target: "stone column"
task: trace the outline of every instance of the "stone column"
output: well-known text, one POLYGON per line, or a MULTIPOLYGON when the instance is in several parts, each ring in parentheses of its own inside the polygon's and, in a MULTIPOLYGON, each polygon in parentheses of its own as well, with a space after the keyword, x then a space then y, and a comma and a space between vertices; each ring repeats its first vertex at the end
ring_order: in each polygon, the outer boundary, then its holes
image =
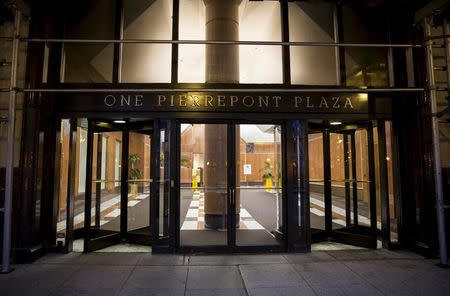
MULTIPOLYGON (((204 204, 205 214, 205 227, 213 229, 222 229, 226 228, 227 198, 227 151, 226 147, 231 140, 227 135, 227 129, 226 125, 205 125, 205 166, 204 170, 205 194, 205 200, 204 204)), ((239 41, 239 5, 242 0, 204 0, 206 11, 205 29, 206 31, 206 40, 229 41, 239 41)), ((206 46, 206 56, 205 73, 206 83, 239 83, 239 47, 236 45, 219 45, 211 44, 206 46)), ((239 207, 239 199, 236 198, 237 209, 239 207)), ((238 169, 236 174, 240 174, 238 169)), ((239 155, 239 149, 236 154, 239 155)), ((239 221, 239 215, 236 220, 239 221)))
MULTIPOLYGON (((206 40, 227 41, 239 41, 239 5, 242 0, 204 0, 206 11, 206 21, 205 25, 206 35, 206 40)), ((206 45, 206 64, 205 73, 206 83, 239 83, 239 49, 238 45, 211 45, 206 45)))

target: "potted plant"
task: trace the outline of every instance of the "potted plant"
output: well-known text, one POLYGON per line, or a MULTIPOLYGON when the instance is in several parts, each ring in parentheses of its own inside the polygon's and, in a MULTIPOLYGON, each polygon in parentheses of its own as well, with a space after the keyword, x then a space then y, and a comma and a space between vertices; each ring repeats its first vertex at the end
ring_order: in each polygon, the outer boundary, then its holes
MULTIPOLYGON (((139 168, 135 168, 135 166, 140 160, 140 156, 137 154, 130 154, 129 157, 129 163, 130 167, 129 174, 129 180, 136 180, 141 179, 142 175, 142 173, 140 169, 139 168)), ((138 183, 136 182, 130 182, 129 185, 129 193, 134 195, 138 193, 138 183)))
POLYGON ((267 193, 268 192, 272 192, 272 182, 274 177, 273 176, 273 169, 269 161, 264 161, 264 168, 263 166, 262 171, 263 173, 262 178, 264 181, 267 193))

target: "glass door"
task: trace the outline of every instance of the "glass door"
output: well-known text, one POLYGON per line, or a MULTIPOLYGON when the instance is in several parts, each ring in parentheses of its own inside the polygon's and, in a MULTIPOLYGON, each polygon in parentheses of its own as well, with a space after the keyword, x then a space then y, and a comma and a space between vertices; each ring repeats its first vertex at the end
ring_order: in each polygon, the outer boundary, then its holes
POLYGON ((337 241, 370 248, 376 248, 377 244, 376 221, 376 197, 373 190, 375 180, 374 175, 374 145, 371 126, 361 126, 355 127, 344 127, 330 133, 330 146, 331 190, 331 214, 333 236, 337 241))
POLYGON ((310 127, 310 133, 308 134, 309 168, 309 180, 310 202, 309 206, 310 208, 310 224, 313 243, 326 240, 325 223, 325 194, 324 161, 324 134, 321 130, 310 127))
POLYGON ((110 123, 101 121, 91 121, 90 119, 88 132, 86 185, 85 196, 85 227, 84 252, 88 252, 100 249, 114 244, 119 242, 121 238, 121 232, 123 208, 122 204, 123 184, 122 176, 125 172, 122 163, 122 157, 126 152, 127 145, 123 145, 123 134, 121 130, 110 123))
POLYGON ((235 124, 235 151, 234 155, 235 169, 234 179, 236 188, 233 192, 234 196, 232 200, 235 204, 236 235, 235 239, 236 247, 278 247, 283 245, 284 224, 283 219, 283 181, 282 140, 282 125, 255 124, 235 124))
POLYGON ((151 190, 152 178, 151 163, 152 155, 151 151, 152 141, 153 126, 152 122, 138 122, 133 124, 129 124, 128 130, 123 133, 128 133, 128 152, 126 160, 128 164, 126 206, 127 211, 126 230, 126 238, 128 242, 150 245, 152 241, 151 205, 151 190))
POLYGON ((228 173, 229 141, 229 126, 225 124, 199 124, 181 123, 179 139, 180 147, 179 161, 180 203, 180 247, 227 247, 229 238, 227 222, 228 218, 229 197, 231 192, 228 173))
POLYGON ((230 251, 257 248, 281 249, 284 245, 284 216, 282 148, 282 125, 215 123, 180 123, 179 128, 179 173, 180 191, 179 195, 180 207, 179 217, 180 225, 179 239, 180 247, 206 251, 222 249, 230 251))
POLYGON ((61 119, 60 124, 60 129, 57 133, 56 153, 55 164, 55 180, 54 191, 57 202, 57 213, 55 229, 56 233, 56 244, 58 248, 63 247, 65 252, 78 251, 83 251, 84 222, 85 186, 87 134, 87 119, 61 119))
POLYGON ((310 124, 310 133, 308 143, 309 147, 310 205, 312 242, 320 242, 332 237, 335 241, 369 248, 375 248, 377 244, 376 221, 374 163, 374 144, 370 124, 332 125, 322 124, 318 125, 310 124))

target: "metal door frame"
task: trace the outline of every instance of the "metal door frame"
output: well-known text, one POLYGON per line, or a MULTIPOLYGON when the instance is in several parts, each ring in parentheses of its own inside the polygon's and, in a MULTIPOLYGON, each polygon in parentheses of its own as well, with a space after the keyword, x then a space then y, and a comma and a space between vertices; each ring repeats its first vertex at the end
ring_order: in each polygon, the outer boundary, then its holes
POLYGON ((176 202, 176 217, 175 249, 180 252, 184 253, 201 252, 211 253, 218 252, 225 252, 229 253, 238 252, 266 252, 287 251, 287 225, 288 221, 287 212, 286 171, 285 160, 286 156, 285 139, 286 133, 285 131, 286 125, 284 121, 280 121, 248 120, 250 121, 227 119, 178 119, 176 122, 176 133, 177 139, 176 152, 177 156, 175 164, 177 168, 176 171, 176 187, 180 189, 180 165, 181 143, 180 139, 181 135, 180 128, 182 123, 193 124, 227 124, 227 160, 228 164, 227 171, 227 235, 227 244, 222 246, 182 246, 180 243, 180 233, 181 229, 180 216, 181 207, 180 200, 180 190, 175 194, 176 202), (282 228, 283 232, 282 237, 283 243, 280 245, 256 246, 240 246, 236 245, 236 229, 234 221, 236 214, 235 191, 236 193, 236 165, 235 161, 236 157, 236 126, 240 124, 267 124, 280 125, 282 128, 281 138, 282 170, 282 183, 283 187, 282 194, 282 207, 283 223, 282 228))

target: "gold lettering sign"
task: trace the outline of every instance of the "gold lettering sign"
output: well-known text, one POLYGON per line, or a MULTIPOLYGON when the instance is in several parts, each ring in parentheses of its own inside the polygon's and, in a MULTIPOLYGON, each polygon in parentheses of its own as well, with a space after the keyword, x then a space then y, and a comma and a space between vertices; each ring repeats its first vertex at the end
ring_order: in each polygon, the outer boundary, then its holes
POLYGON ((312 113, 316 112, 323 113, 368 113, 368 94, 324 94, 314 93, 310 94, 280 93, 273 94, 269 93, 250 93, 238 92, 234 93, 194 92, 173 92, 169 93, 107 94, 103 96, 102 107, 111 110, 118 111, 122 110, 161 111, 172 111, 179 112, 190 111, 227 112, 265 112, 312 113))

